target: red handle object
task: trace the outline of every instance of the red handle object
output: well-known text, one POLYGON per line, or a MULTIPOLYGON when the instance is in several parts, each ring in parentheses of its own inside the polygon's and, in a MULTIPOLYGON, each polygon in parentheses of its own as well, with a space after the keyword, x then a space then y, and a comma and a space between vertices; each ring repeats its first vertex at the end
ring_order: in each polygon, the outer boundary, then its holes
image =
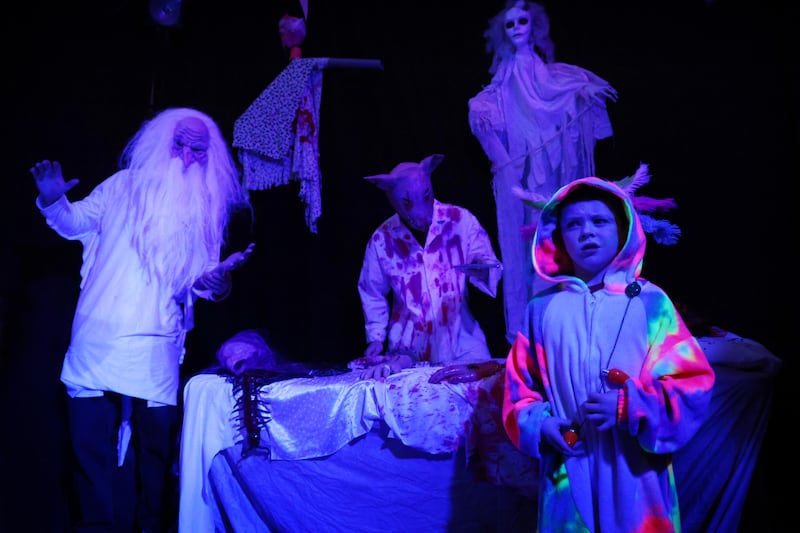
POLYGON ((570 427, 564 432, 563 437, 565 441, 570 447, 574 447, 578 440, 578 434, 575 428, 570 427))
POLYGON ((607 378, 610 384, 617 387, 621 387, 624 383, 629 377, 625 372, 617 368, 613 368, 608 371, 607 378))

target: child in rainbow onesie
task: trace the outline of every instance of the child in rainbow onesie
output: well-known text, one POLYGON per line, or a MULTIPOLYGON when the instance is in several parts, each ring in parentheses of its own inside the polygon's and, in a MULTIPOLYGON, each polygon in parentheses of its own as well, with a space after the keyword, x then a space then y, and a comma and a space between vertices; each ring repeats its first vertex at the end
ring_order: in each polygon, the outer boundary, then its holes
POLYGON ((502 421, 514 445, 540 460, 538 531, 667 532, 680 531, 680 515, 671 455, 687 443, 707 418, 715 375, 702 350, 664 290, 640 277, 646 242, 641 220, 628 193, 614 183, 593 177, 576 180, 560 188, 542 208, 533 244, 533 267, 551 285, 534 295, 527 308, 524 324, 507 357, 502 421))

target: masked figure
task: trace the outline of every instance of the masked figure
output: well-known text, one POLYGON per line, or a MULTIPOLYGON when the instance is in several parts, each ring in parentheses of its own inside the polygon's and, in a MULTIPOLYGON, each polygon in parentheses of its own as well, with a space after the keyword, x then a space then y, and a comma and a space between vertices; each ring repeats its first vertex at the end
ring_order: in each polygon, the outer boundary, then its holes
POLYGON ((367 245, 358 284, 365 320, 365 328, 368 345, 364 355, 367 360, 382 353, 401 356, 402 362, 391 361, 391 372, 421 361, 437 364, 490 359, 490 355, 484 334, 470 310, 467 301, 467 279, 483 292, 494 298, 502 270, 487 233, 474 216, 464 208, 435 200, 430 175, 444 157, 438 154, 429 156, 418 163, 400 163, 389 173, 365 178, 383 190, 396 212, 374 232, 367 245))

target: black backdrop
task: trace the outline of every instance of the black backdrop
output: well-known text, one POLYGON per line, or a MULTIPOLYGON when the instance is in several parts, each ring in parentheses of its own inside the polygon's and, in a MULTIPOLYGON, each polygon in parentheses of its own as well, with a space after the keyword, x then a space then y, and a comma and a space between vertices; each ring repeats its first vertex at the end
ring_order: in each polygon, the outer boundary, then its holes
MULTIPOLYGON (((620 99, 609 107, 615 135, 598 146, 597 175, 618 180, 648 162, 653 178, 642 194, 675 198, 680 208, 668 216, 684 230, 677 246, 650 245, 643 274, 720 326, 761 342, 784 360, 771 425, 744 519, 782 526, 783 498, 775 484, 790 457, 784 441, 788 381, 796 368, 789 351, 797 312, 778 287, 797 252, 792 189, 798 175, 797 61, 791 53, 790 30, 797 28, 797 8, 778 2, 745 3, 732 0, 657 2, 561 0, 546 2, 558 60, 582 66, 612 82, 620 99)), ((289 55, 280 45, 276 23, 285 10, 300 13, 294 2, 184 0, 179 27, 161 28, 150 19, 146 0, 20 4, 3 16, 3 146, 4 179, 0 335, 5 453, 1 457, 5 478, 18 483, 0 516, 41 524, 41 530, 59 530, 65 508, 63 389, 58 378, 78 289, 81 246, 61 239, 48 228, 33 204, 37 192, 27 168, 43 158, 61 160, 66 176, 82 179, 69 197, 79 199, 115 170, 120 150, 144 119, 166 106, 195 106, 214 116, 231 142, 234 122, 285 66, 289 55), (54 509, 50 519, 35 510, 37 506, 54 509)), ((188 337, 185 376, 209 365, 220 342, 241 328, 267 327, 277 348, 294 358, 341 363, 360 354, 364 347, 361 311, 355 285, 368 235, 391 212, 381 193, 361 178, 434 153, 447 156, 433 177, 438 198, 470 208, 492 235, 497 230, 489 164, 467 125, 467 101, 490 79, 482 32, 502 1, 455 2, 310 1, 304 56, 381 59, 384 70, 329 69, 324 72, 320 132, 323 212, 315 235, 307 229, 296 184, 251 193, 255 218, 237 217, 231 229, 231 251, 256 241, 256 254, 236 276, 233 296, 219 304, 198 304, 196 328, 188 337)), ((472 305, 497 357, 505 355, 501 302, 476 292, 472 305)))

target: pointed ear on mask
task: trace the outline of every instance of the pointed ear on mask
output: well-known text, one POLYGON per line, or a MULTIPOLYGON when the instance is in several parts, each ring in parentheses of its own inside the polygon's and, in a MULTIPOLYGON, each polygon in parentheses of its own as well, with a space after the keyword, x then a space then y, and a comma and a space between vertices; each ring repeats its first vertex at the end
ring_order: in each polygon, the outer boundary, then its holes
POLYGON ((434 154, 429 156, 421 161, 420 164, 423 168, 426 173, 430 176, 432 173, 444 159, 444 155, 440 154, 434 154))
POLYGON ((398 182, 407 179, 411 176, 417 176, 421 173, 430 178, 431 174, 444 158, 444 155, 438 154, 434 154, 427 157, 418 163, 407 162, 401 163, 395 166, 390 173, 374 175, 365 177, 364 179, 375 185, 380 189, 384 191, 392 191, 398 182))
POLYGON ((390 174, 377 174, 379 175, 367 176, 363 179, 375 185, 380 189, 384 191, 390 191, 395 186, 396 178, 390 174))

